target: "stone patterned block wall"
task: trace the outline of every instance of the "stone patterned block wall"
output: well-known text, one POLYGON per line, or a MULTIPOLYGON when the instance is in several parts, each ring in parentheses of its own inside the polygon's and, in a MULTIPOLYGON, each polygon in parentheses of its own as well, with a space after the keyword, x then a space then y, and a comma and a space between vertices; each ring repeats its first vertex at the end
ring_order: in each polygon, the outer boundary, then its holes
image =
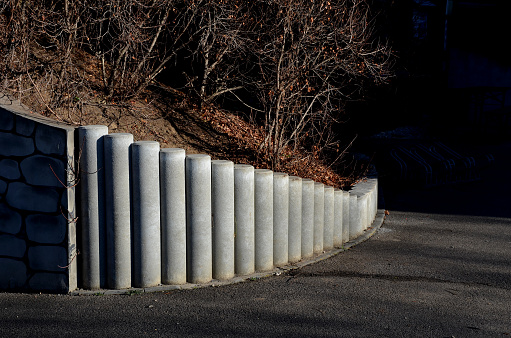
POLYGON ((0 290, 42 291, 51 292, 68 292, 76 289, 76 249, 75 208, 73 167, 74 163, 74 128, 29 112, 17 102, 4 96, 0 98, 0 290))

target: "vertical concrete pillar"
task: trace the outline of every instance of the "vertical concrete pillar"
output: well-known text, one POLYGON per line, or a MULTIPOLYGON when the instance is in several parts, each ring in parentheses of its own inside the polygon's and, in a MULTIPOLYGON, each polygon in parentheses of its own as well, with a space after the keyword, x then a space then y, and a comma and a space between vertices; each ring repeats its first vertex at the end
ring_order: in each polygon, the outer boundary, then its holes
POLYGON ((168 148, 166 149, 161 149, 159 162, 160 168, 160 210, 161 216, 162 284, 182 284, 186 283, 186 216, 185 159, 186 155, 184 149, 174 148, 168 148))
POLYGON ((314 181, 307 179, 302 179, 302 223, 301 254, 302 258, 308 258, 313 256, 314 242, 314 185, 314 181))
POLYGON ((105 180, 105 189, 107 252, 107 267, 108 271, 107 276, 108 287, 114 289, 122 289, 131 287, 131 231, 130 227, 131 221, 130 217, 131 213, 130 208, 130 147, 133 142, 133 135, 128 133, 115 133, 104 136, 105 180))
POLYGON ((91 125, 78 128, 78 132, 80 151, 80 165, 81 177, 80 181, 81 199, 81 215, 80 219, 82 228, 82 246, 81 250, 82 266, 82 286, 86 289, 98 289, 106 285, 106 236, 104 206, 104 157, 103 136, 108 134, 108 127, 101 125, 91 125))
POLYGON ((369 194, 367 191, 366 193, 360 196, 358 196, 358 200, 357 202, 359 210, 361 220, 360 233, 361 234, 366 230, 369 225, 368 222, 368 210, 369 194))
POLYGON ((377 179, 373 178, 371 180, 370 178, 371 186, 369 209, 369 216, 370 214, 369 222, 370 226, 372 224, 376 216, 378 208, 378 183, 377 179))
POLYGON ((234 250, 234 164, 230 161, 216 160, 212 162, 212 209, 213 253, 213 278, 222 280, 233 278, 235 273, 234 250))
POLYGON ((324 219, 323 242, 323 250, 327 251, 333 249, 334 232, 334 188, 329 186, 324 186, 324 219))
POLYGON ((249 165, 237 164, 234 168, 235 191, 234 195, 235 199, 234 203, 235 219, 235 273, 238 275, 245 275, 253 273, 255 269, 254 216, 254 167, 249 165))
POLYGON ((334 189, 334 221, 333 240, 333 244, 335 248, 341 248, 343 243, 343 191, 339 189, 334 189))
POLYGON ((324 184, 316 182, 314 185, 314 230, 313 234, 314 242, 314 254, 320 254, 323 252, 324 228, 324 184))
POLYGON ((133 225, 133 285, 136 287, 146 287, 158 285, 161 281, 161 250, 160 219, 159 164, 159 143, 154 141, 139 141, 132 144, 132 209, 133 215, 132 219, 133 225))
POLYGON ((255 214, 255 267, 256 271, 265 271, 273 269, 273 171, 265 169, 256 169, 254 173, 254 190, 255 198, 254 202, 255 214))
POLYGON ((342 217, 343 221, 343 233, 342 231, 343 244, 349 241, 350 239, 350 196, 349 192, 345 191, 343 191, 343 213, 342 217))
POLYGON ((373 205, 374 218, 375 218, 378 211, 379 191, 379 186, 378 179, 374 179, 375 183, 374 192, 374 207, 373 205))
POLYGON ((210 156, 202 154, 186 156, 186 195, 187 217, 187 278, 190 283, 208 283, 212 278, 212 240, 211 217, 212 213, 211 204, 211 160, 210 156))
POLYGON ((301 177, 291 176, 289 178, 289 213, 288 220, 289 218, 288 235, 288 259, 290 263, 298 262, 301 258, 301 252, 302 208, 302 181, 301 177))
POLYGON ((273 176, 273 263, 276 267, 288 264, 288 246, 289 224, 289 179, 288 174, 282 173, 274 173, 273 176))
POLYGON ((370 188, 367 194, 369 196, 367 196, 366 221, 367 223, 365 228, 367 229, 367 228, 371 226, 373 220, 373 216, 374 216, 372 212, 373 210, 373 190, 374 189, 370 188))
POLYGON ((350 222, 349 240, 351 240, 357 237, 361 234, 361 229, 362 225, 361 222, 362 220, 360 216, 360 211, 358 203, 358 196, 350 193, 350 205, 349 203, 350 209, 350 219, 349 224, 350 222))

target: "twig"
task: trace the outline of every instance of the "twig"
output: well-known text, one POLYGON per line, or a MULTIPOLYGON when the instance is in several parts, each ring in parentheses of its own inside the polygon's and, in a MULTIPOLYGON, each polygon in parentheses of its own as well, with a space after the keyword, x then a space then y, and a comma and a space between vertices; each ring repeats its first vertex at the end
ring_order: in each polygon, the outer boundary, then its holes
POLYGON ((77 256, 78 254, 79 256, 80 252, 81 251, 77 250, 76 251, 68 265, 64 266, 57 265, 59 268, 64 269, 69 268, 69 267, 77 256))
MULTIPOLYGON (((60 206, 60 210, 63 217, 70 223, 76 223, 79 217, 78 216, 72 219, 67 218, 65 215, 63 209, 62 211, 62 206, 60 206)), ((69 210, 66 209, 66 210, 69 214, 69 210)))

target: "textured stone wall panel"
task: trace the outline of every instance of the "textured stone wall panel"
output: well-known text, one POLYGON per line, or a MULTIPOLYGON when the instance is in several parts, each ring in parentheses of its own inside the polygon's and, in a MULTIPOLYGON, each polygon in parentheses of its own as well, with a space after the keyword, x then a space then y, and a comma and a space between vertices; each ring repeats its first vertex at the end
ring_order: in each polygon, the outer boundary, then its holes
POLYGON ((27 270, 25 265, 22 261, 6 258, 0 258, 0 266, 2 269, 0 275, 0 289, 16 289, 21 288, 25 285, 27 278, 27 270))
POLYGON ((10 235, 0 235, 0 256, 6 256, 16 258, 21 258, 25 255, 26 245, 25 241, 14 236, 10 235))
POLYGON ((0 290, 68 292, 77 288, 77 263, 75 257, 77 252, 76 233, 76 225, 73 221, 75 208, 74 178, 72 174, 74 163, 74 140, 75 128, 65 125, 30 112, 16 101, 0 94, 0 290))
POLYGON ((63 187, 63 183, 66 182, 66 169, 63 162, 50 157, 40 155, 36 155, 27 158, 22 161, 20 166, 25 179, 28 184, 40 186, 63 187))
POLYGON ((14 123, 14 117, 11 113, 4 109, 0 108, 0 130, 10 131, 13 127, 14 123))
POLYGON ((32 138, 25 137, 7 133, 0 132, 0 156, 27 156, 33 154, 35 149, 34 142, 32 138))
POLYGON ((29 215, 26 219, 26 232, 29 240, 35 242, 42 244, 60 244, 65 240, 67 227, 67 221, 62 215, 54 216, 50 216, 42 214, 37 214, 35 215, 29 215))
POLYGON ((21 116, 16 116, 16 133, 25 136, 31 136, 33 133, 35 129, 35 122, 26 118, 20 117, 21 116))
POLYGON ((2 198, 1 194, 2 195, 6 192, 7 188, 7 182, 3 180, 0 179, 0 200, 2 199, 1 196, 2 198))
POLYGON ((0 231, 5 233, 12 234, 16 234, 20 231, 22 223, 22 219, 20 214, 12 210, 4 203, 0 203, 0 231))
POLYGON ((35 247, 30 247, 28 251, 29 267, 34 270, 42 271, 57 272, 65 272, 64 268, 67 264, 67 252, 65 248, 57 246, 33 246, 35 247))
POLYGON ((28 285, 31 290, 37 291, 41 291, 62 292, 62 293, 67 292, 68 288, 69 288, 66 275, 61 273, 37 273, 29 280, 28 285))
POLYGON ((0 160, 0 177, 11 180, 15 180, 20 178, 22 176, 18 167, 18 163, 14 160, 8 159, 2 159, 4 160, 0 160))
POLYGON ((6 199, 7 203, 12 207, 18 209, 36 212, 56 213, 59 209, 59 195, 55 189, 42 187, 33 187, 20 182, 14 182, 9 184, 6 199))
POLYGON ((37 126, 35 136, 35 143, 38 151, 48 155, 65 155, 66 145, 66 135, 64 131, 49 126, 41 124, 37 126))

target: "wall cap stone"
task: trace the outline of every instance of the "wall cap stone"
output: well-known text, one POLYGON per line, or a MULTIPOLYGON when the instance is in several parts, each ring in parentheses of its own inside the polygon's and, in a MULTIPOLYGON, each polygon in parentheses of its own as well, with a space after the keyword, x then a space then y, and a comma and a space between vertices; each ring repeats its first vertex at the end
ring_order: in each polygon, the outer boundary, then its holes
POLYGON ((57 128, 64 129, 71 132, 76 128, 69 124, 62 122, 56 121, 52 119, 46 117, 38 113, 34 113, 30 111, 30 109, 22 104, 17 100, 4 93, 0 93, 0 109, 4 109, 16 114, 17 115, 39 123, 52 126, 57 128))

